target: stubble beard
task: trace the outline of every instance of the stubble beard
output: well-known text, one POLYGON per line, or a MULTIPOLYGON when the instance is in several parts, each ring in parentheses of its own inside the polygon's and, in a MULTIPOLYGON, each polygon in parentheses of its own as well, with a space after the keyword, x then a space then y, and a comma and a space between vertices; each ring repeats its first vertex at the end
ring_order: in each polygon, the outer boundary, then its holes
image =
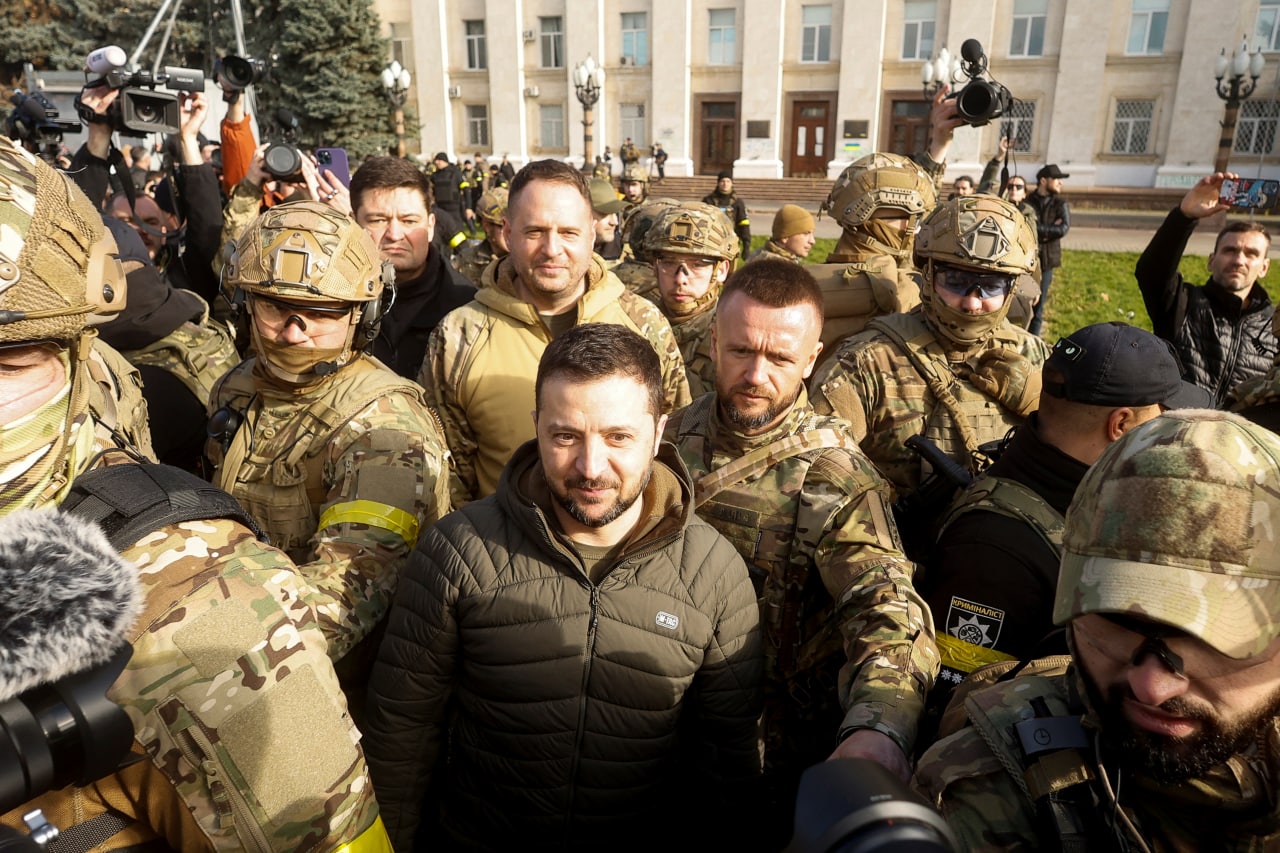
POLYGON ((573 519, 587 527, 598 529, 616 520, 628 511, 643 494, 651 478, 653 468, 650 468, 634 490, 630 492, 619 492, 612 505, 602 514, 593 516, 588 513, 587 507, 599 505, 598 501, 585 504, 575 499, 570 492, 571 489, 585 488, 590 489, 621 489, 621 480, 591 479, 580 477, 567 478, 559 489, 548 480, 551 493, 557 502, 573 519))

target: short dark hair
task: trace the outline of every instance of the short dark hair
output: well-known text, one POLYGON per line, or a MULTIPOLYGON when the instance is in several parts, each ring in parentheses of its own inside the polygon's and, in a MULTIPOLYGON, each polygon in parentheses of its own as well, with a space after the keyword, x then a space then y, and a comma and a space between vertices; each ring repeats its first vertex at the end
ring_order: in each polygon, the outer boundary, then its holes
POLYGON ((508 201, 508 208, 514 206, 516 199, 529 184, 535 181, 543 181, 562 184, 575 188, 590 207, 591 201, 589 186, 583 174, 572 166, 561 161, 550 159, 544 159, 530 162, 519 170, 510 183, 508 201))
POLYGON ((576 326, 556 337, 545 350, 540 360, 535 382, 535 407, 541 409, 541 388, 549 379, 563 376, 573 382, 587 383, 615 376, 629 377, 647 388, 649 408, 656 421, 663 411, 664 394, 661 364, 657 354, 648 340, 625 326, 616 324, 586 323, 576 326))
POLYGON ((349 189, 353 213, 357 213, 361 207, 364 193, 369 190, 408 188, 418 190, 423 196, 426 209, 430 212, 434 205, 434 195, 430 179, 410 161, 404 158, 385 156, 367 158, 352 176, 349 189))
POLYGON ((825 304, 823 292, 814 277, 802 265, 779 258, 762 258, 746 264, 731 274, 725 282, 720 299, 722 303, 734 293, 740 293, 773 308, 783 308, 801 304, 813 305, 821 320, 825 314, 825 304))
POLYGON ((1215 239, 1213 251, 1216 252, 1223 236, 1229 233, 1261 233, 1269 249, 1271 238, 1268 230, 1262 223, 1255 221, 1237 220, 1230 223, 1221 229, 1215 239))

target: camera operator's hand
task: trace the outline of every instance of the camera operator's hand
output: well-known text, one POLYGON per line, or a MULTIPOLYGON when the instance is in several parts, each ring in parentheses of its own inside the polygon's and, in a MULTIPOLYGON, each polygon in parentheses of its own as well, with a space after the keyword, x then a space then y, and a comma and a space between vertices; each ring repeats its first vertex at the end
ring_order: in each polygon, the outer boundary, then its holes
POLYGON ((942 86, 934 96, 930 114, 930 125, 929 154, 935 163, 944 163, 946 155, 953 138, 955 128, 965 124, 959 113, 956 99, 947 97, 951 90, 949 86, 942 86))
POLYGON ((912 772, 909 760, 892 738, 874 729, 858 729, 842 741, 828 759, 861 758, 872 760, 889 770, 905 782, 910 780, 912 772))
POLYGON ((256 148, 243 181, 244 182, 261 188, 267 182, 273 179, 266 169, 264 155, 269 144, 263 143, 256 148))
POLYGON ((311 154, 307 154, 302 159, 302 172, 311 197, 348 216, 352 215, 350 196, 346 187, 327 169, 321 173, 311 154))
POLYGON ((119 96, 119 91, 103 85, 83 87, 78 98, 79 103, 90 110, 96 115, 102 117, 103 121, 85 122, 87 133, 86 147, 90 154, 100 159, 106 159, 109 154, 113 129, 111 122, 105 118, 119 96))
POLYGON ((1220 195, 1222 185, 1225 180, 1239 180, 1238 174, 1229 172, 1218 172, 1199 180, 1186 194, 1180 202, 1180 211, 1190 219, 1200 219, 1231 208, 1230 204, 1221 202, 1220 195))
POLYGON ((1011 141, 1010 137, 1002 135, 999 140, 999 155, 1002 157, 1007 154, 1011 146, 1011 141))
POLYGON ((183 165, 198 166, 204 162, 199 143, 199 134, 208 111, 208 103, 204 92, 181 92, 180 97, 180 110, 181 114, 180 133, 183 165))

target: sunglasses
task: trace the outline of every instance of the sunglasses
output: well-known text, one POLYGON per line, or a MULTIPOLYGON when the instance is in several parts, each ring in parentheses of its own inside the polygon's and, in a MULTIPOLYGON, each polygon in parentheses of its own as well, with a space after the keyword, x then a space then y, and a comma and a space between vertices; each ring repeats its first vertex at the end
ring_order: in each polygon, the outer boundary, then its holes
POLYGON ((1201 681, 1239 674, 1268 662, 1274 656, 1237 659, 1227 657, 1206 644, 1177 629, 1121 614, 1085 614, 1072 621, 1074 636, 1093 648, 1116 665, 1138 667, 1146 656, 1153 655, 1172 673, 1180 678, 1201 681))
POLYGON ((1008 186, 1009 189, 1021 189, 1025 190, 1027 186, 1023 183, 1010 183, 1008 186))
POLYGON ((1015 280, 1013 276, 999 273, 982 273, 956 268, 939 268, 935 276, 935 284, 946 292, 959 296, 967 296, 976 292, 979 298, 986 299, 1007 296, 1011 291, 1015 280))

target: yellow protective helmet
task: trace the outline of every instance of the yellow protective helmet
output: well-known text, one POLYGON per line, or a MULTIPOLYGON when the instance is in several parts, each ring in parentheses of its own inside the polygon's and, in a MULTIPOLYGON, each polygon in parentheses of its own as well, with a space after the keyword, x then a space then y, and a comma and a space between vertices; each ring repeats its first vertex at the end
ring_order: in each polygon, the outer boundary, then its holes
POLYGON ((863 225, 878 209, 889 208, 904 210, 910 219, 909 231, 914 229, 921 219, 936 203, 936 191, 933 180, 918 164, 906 157, 889 153, 874 153, 859 159, 845 169, 835 183, 819 212, 833 216, 845 229, 854 230, 863 225))
POLYGON ((685 202, 676 206, 666 208, 647 231, 644 240, 644 253, 650 257, 658 253, 686 254, 732 261, 739 255, 740 242, 733 229, 733 225, 721 209, 701 202, 685 202))

